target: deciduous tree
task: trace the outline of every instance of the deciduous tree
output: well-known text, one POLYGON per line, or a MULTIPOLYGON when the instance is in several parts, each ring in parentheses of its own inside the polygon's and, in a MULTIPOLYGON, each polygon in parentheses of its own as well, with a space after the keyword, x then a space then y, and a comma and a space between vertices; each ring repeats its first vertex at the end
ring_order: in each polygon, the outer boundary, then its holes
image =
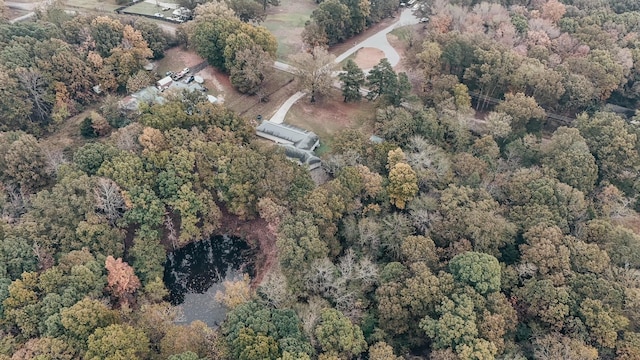
POLYGON ((483 295, 500 290, 500 279, 501 273, 499 263, 495 257, 484 253, 472 252, 467 252, 454 257, 449 263, 449 268, 455 279, 465 284, 471 285, 477 292, 483 295))
POLYGON ((356 325, 352 324, 351 321, 338 311, 333 309, 326 309, 321 313, 319 322, 314 331, 315 336, 324 352, 338 354, 348 359, 354 358, 366 350, 367 346, 361 329, 356 325))
POLYGON ((105 266, 108 272, 107 283, 108 283, 107 287, 112 294, 123 304, 127 304, 130 300, 131 295, 141 286, 140 281, 134 272, 133 268, 119 258, 115 259, 110 255, 106 257, 105 266))
POLYGON ((97 360, 112 360, 125 359, 138 360, 145 359, 149 353, 149 341, 146 335, 140 330, 134 328, 129 325, 113 324, 103 328, 99 328, 89 337, 88 344, 88 350, 85 356, 86 359, 97 360))
POLYGON ((301 86, 310 93, 310 100, 313 104, 319 98, 328 94, 331 89, 333 81, 332 76, 332 72, 335 65, 334 63, 335 57, 329 53, 326 49, 319 47, 315 47, 309 52, 305 52, 293 55, 291 59, 292 64, 297 68, 296 73, 299 79, 301 86))
POLYGON ((261 89, 264 82, 269 78, 273 71, 273 56, 258 46, 254 46, 243 50, 236 53, 234 61, 230 68, 230 78, 232 85, 238 89, 241 93, 246 93, 250 95, 258 93, 261 89))
POLYGON ((398 163, 389 171, 389 182, 387 189, 392 205, 393 204, 400 209, 404 209, 408 201, 412 199, 418 193, 417 178, 416 173, 411 167, 411 166, 405 163, 398 163))

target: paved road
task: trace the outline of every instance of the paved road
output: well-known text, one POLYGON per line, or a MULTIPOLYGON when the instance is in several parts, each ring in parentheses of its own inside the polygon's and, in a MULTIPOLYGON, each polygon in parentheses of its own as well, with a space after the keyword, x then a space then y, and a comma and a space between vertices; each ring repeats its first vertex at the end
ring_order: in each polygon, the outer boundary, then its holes
POLYGON ((279 70, 287 72, 291 74, 295 74, 296 72, 296 68, 288 64, 277 61, 275 61, 273 67, 279 70))

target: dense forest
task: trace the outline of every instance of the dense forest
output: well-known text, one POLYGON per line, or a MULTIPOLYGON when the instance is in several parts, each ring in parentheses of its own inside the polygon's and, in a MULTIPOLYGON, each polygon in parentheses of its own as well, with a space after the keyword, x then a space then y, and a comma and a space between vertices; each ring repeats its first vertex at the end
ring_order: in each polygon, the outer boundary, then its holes
MULTIPOLYGON (((36 22, 0 25, 0 359, 63 359, 278 360, 312 359, 553 360, 640 359, 640 132, 638 120, 605 111, 607 101, 635 108, 640 94, 638 82, 640 7, 634 0, 507 1, 500 3, 433 0, 417 10, 430 21, 405 34, 407 73, 396 74, 385 59, 366 76, 350 61, 342 75, 344 101, 362 101, 358 88, 366 85, 377 108, 372 126, 384 142, 372 142, 362 129, 344 129, 333 138, 322 162, 331 179, 316 186, 308 170, 287 159, 282 149, 255 139, 253 122, 197 93, 176 93, 161 104, 144 104, 135 112, 120 110, 117 97, 154 83, 142 66, 179 42, 192 47, 229 76, 240 92, 259 93, 264 64, 255 55, 273 60, 276 39, 264 29, 242 20, 226 4, 214 2, 196 7, 196 20, 183 25, 174 39, 153 23, 138 18, 69 14, 55 7, 40 13, 36 22), (166 301, 168 293, 162 278, 167 252, 223 232, 230 217, 260 227, 271 245, 277 261, 256 279, 229 280, 216 298, 229 309, 226 320, 215 330, 199 320, 185 326, 176 322, 180 311, 166 301), (76 131, 88 139, 80 146, 54 151, 47 146, 47 136, 90 105, 95 108, 76 131), (576 117, 567 127, 547 124, 547 112, 576 117), (488 105, 486 97, 500 100, 488 105)), ((385 17, 394 6, 382 2, 325 0, 312 15, 304 34, 312 52, 303 55, 315 60, 319 45, 340 42, 385 17)), ((256 261, 268 255, 263 247, 256 261)))

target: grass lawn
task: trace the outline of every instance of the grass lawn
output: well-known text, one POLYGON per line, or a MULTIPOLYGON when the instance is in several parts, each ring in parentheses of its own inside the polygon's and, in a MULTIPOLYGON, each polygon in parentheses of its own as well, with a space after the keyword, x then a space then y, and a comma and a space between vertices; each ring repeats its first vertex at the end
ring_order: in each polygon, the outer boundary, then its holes
POLYGON ((103 11, 113 12, 114 10, 123 5, 117 5, 114 0, 107 0, 103 1, 93 0, 68 0, 64 3, 71 7, 75 7, 94 10, 103 11))
POLYGON ((169 17, 173 16, 172 13, 174 9, 170 9, 166 11, 162 11, 162 7, 152 3, 140 2, 124 9, 125 12, 130 13, 134 13, 148 15, 152 15, 156 13, 162 13, 165 17, 169 17))
POLYGON ((375 104, 364 100, 358 103, 343 103, 340 91, 336 89, 329 99, 325 99, 322 103, 310 104, 308 100, 304 98, 300 100, 292 106, 285 119, 286 123, 310 130, 317 134, 320 138, 322 147, 317 151, 320 155, 330 150, 332 140, 341 130, 357 128, 366 134, 372 133, 372 126, 375 115, 375 104))
POLYGON ((263 25, 273 33, 278 42, 277 58, 286 62, 289 55, 299 52, 302 48, 301 34, 304 28, 305 23, 310 17, 311 13, 317 6, 314 0, 281 0, 281 5, 269 8, 267 12, 267 17, 263 25))

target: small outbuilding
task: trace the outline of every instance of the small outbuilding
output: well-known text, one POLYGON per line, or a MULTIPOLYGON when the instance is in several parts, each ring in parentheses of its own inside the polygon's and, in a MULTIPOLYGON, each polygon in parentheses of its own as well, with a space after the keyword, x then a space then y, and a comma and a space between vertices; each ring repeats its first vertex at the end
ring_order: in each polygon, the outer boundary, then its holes
POLYGON ((163 91, 168 88, 170 87, 173 82, 173 80, 170 75, 157 81, 156 85, 158 89, 158 90, 163 91))

